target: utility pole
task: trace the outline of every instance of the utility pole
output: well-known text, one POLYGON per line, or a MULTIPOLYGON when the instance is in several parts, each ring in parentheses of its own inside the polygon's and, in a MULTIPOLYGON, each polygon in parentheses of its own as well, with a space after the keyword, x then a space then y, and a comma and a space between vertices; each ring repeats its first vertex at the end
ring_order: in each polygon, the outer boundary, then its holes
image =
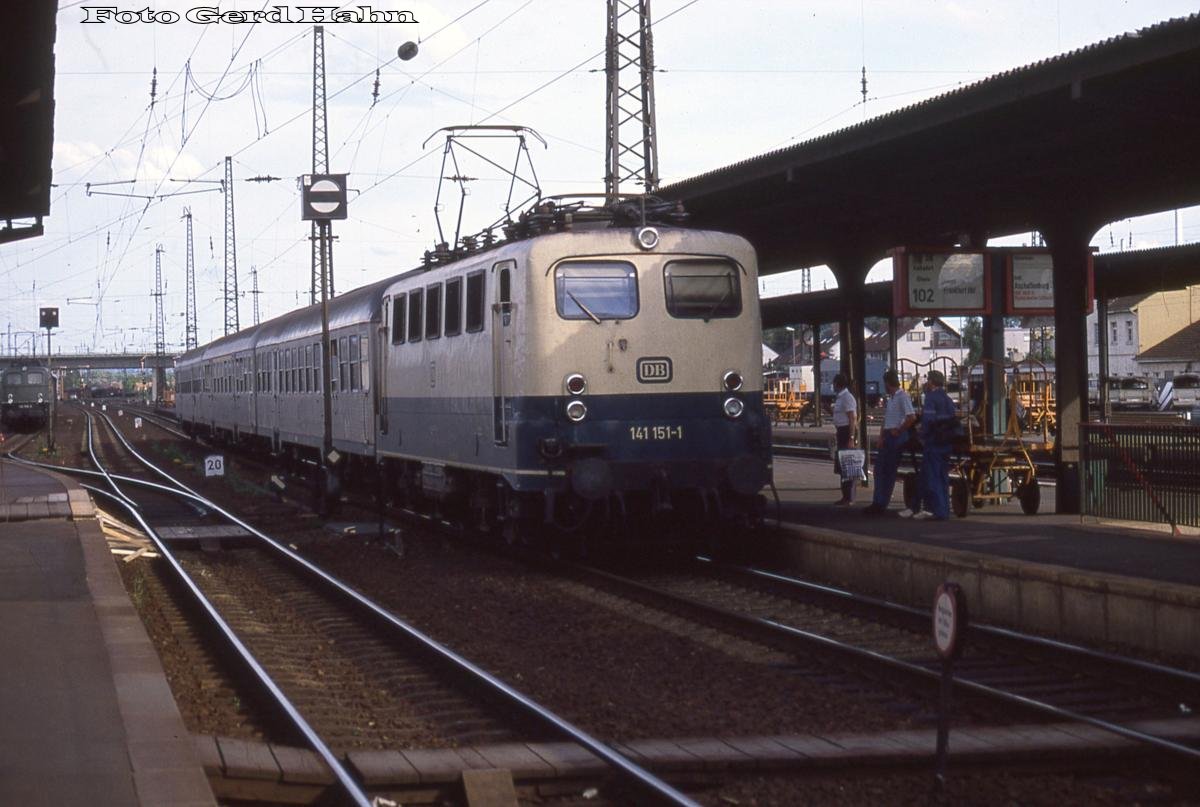
MULTIPOLYGON (((312 174, 328 174, 328 131, 326 111, 326 89, 324 35, 322 26, 314 26, 313 39, 313 89, 312 112, 312 174)), ((311 259, 310 304, 315 304, 321 300, 323 290, 328 297, 334 296, 331 226, 326 222, 324 236, 319 231, 319 224, 314 220, 311 224, 311 259), (322 261, 326 271, 321 270, 322 261)))
POLYGON ((252 280, 253 318, 254 325, 258 325, 260 322, 259 294, 261 294, 258 283, 258 271, 253 264, 250 272, 252 280))
POLYGON ((224 266, 224 331, 226 335, 239 331, 238 292, 236 258, 236 246, 233 190, 232 159, 228 155, 225 159, 225 176, 223 186, 225 197, 225 243, 224 266))
POLYGON ((649 0, 607 0, 606 72, 607 80, 606 111, 606 159, 605 192, 610 203, 620 198, 622 182, 642 185, 642 192, 650 193, 656 190, 659 183, 653 82, 654 62, 649 0))
POLYGON ((185 350, 194 350, 198 345, 194 260, 192 215, 189 208, 184 208, 184 218, 186 222, 186 275, 185 279, 186 291, 185 316, 185 350))
POLYGON ((155 349, 156 365, 152 374, 155 403, 161 403, 164 399, 165 372, 164 365, 164 358, 166 353, 165 334, 165 326, 163 306, 163 289, 161 263, 162 245, 158 243, 155 250, 155 349))

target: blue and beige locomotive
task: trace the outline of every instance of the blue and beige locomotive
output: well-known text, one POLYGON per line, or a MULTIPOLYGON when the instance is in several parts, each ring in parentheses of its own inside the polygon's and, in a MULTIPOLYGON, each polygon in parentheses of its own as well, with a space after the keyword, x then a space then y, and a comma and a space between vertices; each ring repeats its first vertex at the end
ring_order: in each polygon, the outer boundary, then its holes
POLYGON ((0 368, 0 426, 16 429, 38 429, 47 425, 54 400, 54 379, 48 367, 34 362, 9 364, 0 368))
MULTIPOLYGON (((558 230, 513 240, 470 254, 453 256, 335 298, 330 303, 330 370, 333 440, 346 479, 374 478, 392 500, 420 503, 522 536, 546 525, 563 534, 586 526, 643 523, 648 516, 688 517, 698 524, 758 515, 771 474, 770 427, 762 404, 760 327, 755 253, 742 237, 675 226, 616 226, 610 223, 569 223, 558 230)), ((317 456, 323 436, 320 309, 314 305, 186 353, 177 367, 179 417, 189 428, 260 445, 280 454, 317 456)))

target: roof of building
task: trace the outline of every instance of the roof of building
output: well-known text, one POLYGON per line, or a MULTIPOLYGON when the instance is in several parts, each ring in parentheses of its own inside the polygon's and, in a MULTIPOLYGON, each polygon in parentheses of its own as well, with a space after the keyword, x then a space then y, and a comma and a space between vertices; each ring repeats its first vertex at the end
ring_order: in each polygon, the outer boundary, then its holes
POLYGON ((1140 362, 1192 361, 1200 362, 1200 320, 1187 326, 1136 356, 1136 360, 1140 362))
POLYGON ((1148 293, 1118 296, 1109 301, 1108 306, 1108 314, 1130 311, 1143 300, 1151 295, 1148 293))

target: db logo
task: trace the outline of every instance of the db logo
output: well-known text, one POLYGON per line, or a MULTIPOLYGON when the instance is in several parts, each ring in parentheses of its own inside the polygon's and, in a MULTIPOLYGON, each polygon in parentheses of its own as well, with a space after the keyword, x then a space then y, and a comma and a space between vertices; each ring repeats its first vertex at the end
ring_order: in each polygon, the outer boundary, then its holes
POLYGON ((637 380, 642 383, 670 383, 673 375, 671 358, 666 357, 644 357, 638 359, 636 365, 637 380))

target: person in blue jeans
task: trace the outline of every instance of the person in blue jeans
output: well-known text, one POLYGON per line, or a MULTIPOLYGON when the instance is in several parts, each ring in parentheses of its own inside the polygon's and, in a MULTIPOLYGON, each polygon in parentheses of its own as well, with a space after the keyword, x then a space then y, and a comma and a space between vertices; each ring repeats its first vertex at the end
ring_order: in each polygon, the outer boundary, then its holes
POLYGON ((889 369, 882 375, 888 396, 883 426, 876 443, 877 452, 875 463, 875 487, 872 504, 863 511, 869 515, 880 515, 887 511, 893 492, 902 450, 908 439, 909 431, 916 419, 911 399, 907 393, 900 389, 900 381, 897 372, 889 369))
POLYGON ((955 422, 958 418, 956 407, 944 389, 945 381, 944 373, 932 369, 927 375, 919 432, 922 443, 922 459, 920 473, 920 489, 923 509, 916 512, 906 510, 900 513, 901 517, 928 518, 945 521, 949 516, 949 457, 952 447, 955 422))

